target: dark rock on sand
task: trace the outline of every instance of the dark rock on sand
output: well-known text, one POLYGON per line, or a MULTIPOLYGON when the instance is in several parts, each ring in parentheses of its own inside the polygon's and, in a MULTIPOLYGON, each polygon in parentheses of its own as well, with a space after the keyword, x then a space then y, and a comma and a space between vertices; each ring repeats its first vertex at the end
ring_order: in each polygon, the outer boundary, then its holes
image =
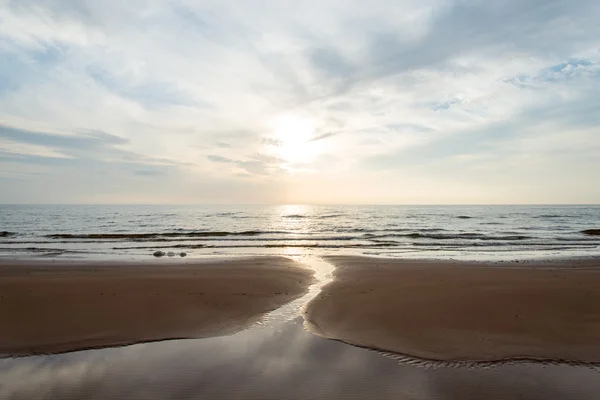
POLYGON ((188 254, 184 252, 180 252, 182 253, 179 253, 180 257, 186 257, 187 255, 188 254))
POLYGON ((156 257, 161 257, 165 255, 165 253, 161 251, 156 251, 152 254, 156 257))

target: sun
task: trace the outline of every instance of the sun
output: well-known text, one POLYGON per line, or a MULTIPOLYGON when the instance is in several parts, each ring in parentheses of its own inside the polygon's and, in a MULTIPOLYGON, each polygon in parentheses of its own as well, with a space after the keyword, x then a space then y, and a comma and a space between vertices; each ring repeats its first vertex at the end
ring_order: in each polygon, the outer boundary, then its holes
POLYGON ((274 124, 275 136, 277 143, 277 152, 279 157, 285 162, 291 164, 303 164, 308 163, 317 155, 318 147, 314 141, 311 141, 314 135, 315 127, 314 123, 309 119, 290 115, 286 115, 276 119, 274 124))

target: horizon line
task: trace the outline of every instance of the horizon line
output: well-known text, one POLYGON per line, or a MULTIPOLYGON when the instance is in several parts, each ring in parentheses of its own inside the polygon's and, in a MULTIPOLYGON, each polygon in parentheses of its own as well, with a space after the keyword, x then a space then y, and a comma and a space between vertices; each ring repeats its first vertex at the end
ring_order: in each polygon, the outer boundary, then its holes
POLYGON ((250 207, 261 206, 265 207, 272 206, 321 206, 340 207, 363 206, 385 206, 389 207, 398 206, 408 206, 412 207, 417 206, 600 206, 600 203, 383 203, 379 204, 373 203, 348 203, 344 204, 328 203, 255 203, 248 204, 240 203, 217 204, 211 203, 0 203, 0 206, 193 206, 216 207, 250 207))

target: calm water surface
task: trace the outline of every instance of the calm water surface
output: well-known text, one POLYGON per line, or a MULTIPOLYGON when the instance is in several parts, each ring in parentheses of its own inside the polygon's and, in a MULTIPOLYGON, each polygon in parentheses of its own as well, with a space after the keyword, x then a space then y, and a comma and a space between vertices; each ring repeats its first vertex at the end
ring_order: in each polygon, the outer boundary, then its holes
POLYGON ((570 255, 600 255, 600 236, 585 234, 586 230, 600 228, 600 206, 234 206, 23 206, 1 205, 0 214, 0 256, 13 258, 39 256, 86 257, 120 257, 139 258, 150 257, 155 250, 177 253, 185 252, 190 256, 233 254, 349 254, 383 255, 395 257, 460 257, 489 258, 507 256, 570 255))

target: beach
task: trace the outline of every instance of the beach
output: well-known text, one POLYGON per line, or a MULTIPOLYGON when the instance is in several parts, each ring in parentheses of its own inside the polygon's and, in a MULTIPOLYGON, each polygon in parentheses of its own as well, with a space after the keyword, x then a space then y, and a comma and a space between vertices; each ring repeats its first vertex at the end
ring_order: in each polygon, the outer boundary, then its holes
MULTIPOLYGON (((310 333, 351 344, 424 360, 452 361, 554 360, 581 363, 599 363, 600 359, 600 272, 598 258, 582 258, 501 262, 397 259, 350 256, 325 256, 325 260, 335 267, 333 278, 304 308, 303 315, 310 333)), ((199 338, 231 334, 250 327, 267 313, 303 296, 316 281, 312 268, 285 257, 267 256, 195 260, 154 259, 145 262, 44 260, 1 261, 0 271, 0 354, 7 356, 56 353, 170 339, 199 338)))
POLYGON ((480 262, 429 260, 405 260, 344 256, 326 257, 336 268, 333 280, 307 306, 304 315, 311 333, 357 345, 428 360, 473 361, 492 361, 521 359, 538 360, 557 360, 590 363, 600 363, 600 258, 541 261, 533 260, 525 262, 480 262))
POLYGON ((0 262, 0 319, 0 397, 13 399, 84 398, 233 398, 240 399, 367 398, 464 399, 495 398, 562 398, 593 399, 600 390, 595 367, 599 360, 600 272, 597 258, 583 258, 497 262, 378 258, 351 256, 300 257, 298 261, 279 256, 208 259, 150 259, 134 262, 48 259, 0 262), (280 319, 270 315, 292 306, 293 314, 280 319), (332 281, 323 267, 335 266, 332 281), (312 297, 298 317, 299 306, 312 297))
POLYGON ((230 334, 248 327, 261 319, 263 315, 306 293, 313 280, 313 271, 287 258, 273 256, 222 260, 191 261, 167 260, 140 262, 107 262, 50 260, 38 261, 1 261, 0 269, 0 354, 7 356, 62 352, 179 338, 194 338, 230 334))

